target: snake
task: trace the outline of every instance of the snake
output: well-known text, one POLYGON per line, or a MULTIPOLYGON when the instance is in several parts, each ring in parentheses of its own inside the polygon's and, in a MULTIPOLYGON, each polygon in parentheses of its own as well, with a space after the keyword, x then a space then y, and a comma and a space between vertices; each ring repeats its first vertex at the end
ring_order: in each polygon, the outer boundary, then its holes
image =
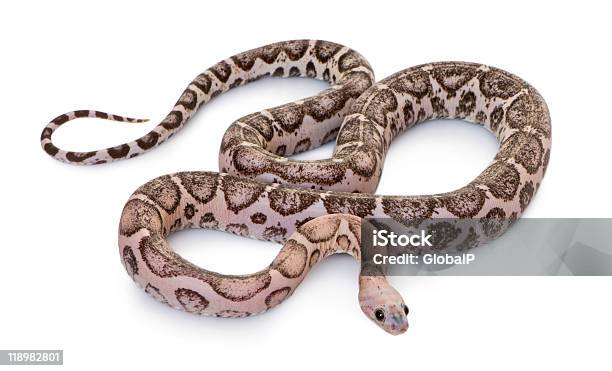
MULTIPOLYGON (((131 158, 143 154, 166 141, 182 128, 201 106, 225 91, 265 77, 306 77, 327 81, 331 86, 314 96, 244 116, 232 123, 224 134, 219 151, 219 172, 189 171, 160 176, 139 187, 128 199, 120 217, 118 242, 121 261, 130 277, 151 296, 172 307, 192 313, 220 317, 244 317, 267 311, 290 297, 314 265, 331 255, 342 252, 362 260, 361 233, 363 218, 390 218, 401 223, 448 218, 470 218, 501 222, 498 230, 505 231, 523 213, 538 189, 549 164, 551 143, 551 117, 545 101, 535 88, 515 75, 498 68, 472 62, 433 62, 408 68, 377 82, 371 67, 361 54, 346 46, 324 40, 292 40, 271 44, 237 54, 213 65, 191 81, 169 113, 158 125, 139 139, 109 148, 86 152, 65 151, 55 146, 50 138, 56 129, 70 120, 86 117, 137 123, 147 121, 91 110, 79 110, 59 115, 45 126, 41 135, 41 147, 54 159, 72 164, 91 165, 131 158), (393 139, 405 130, 432 119, 460 119, 482 126, 494 134, 500 146, 492 162, 470 183, 454 191, 428 195, 375 195, 382 172, 386 153, 393 139), (270 266, 251 274, 221 274, 197 266, 175 253, 166 240, 169 233, 188 228, 211 228, 242 236, 284 244, 270 266), (330 159, 299 161, 288 157, 335 140, 335 148, 330 159)), ((383 275, 367 274, 363 265, 359 277, 359 304, 365 315, 386 332, 396 335, 407 331, 409 310, 400 294, 383 275)), ((456 245, 466 250, 487 240, 486 227, 459 236, 456 245)))

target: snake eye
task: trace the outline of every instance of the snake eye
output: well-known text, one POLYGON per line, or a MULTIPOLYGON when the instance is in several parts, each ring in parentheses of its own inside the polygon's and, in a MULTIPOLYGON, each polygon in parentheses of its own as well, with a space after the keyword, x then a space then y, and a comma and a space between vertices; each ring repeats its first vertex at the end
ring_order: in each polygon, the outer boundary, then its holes
POLYGON ((405 315, 408 315, 409 311, 409 309, 404 303, 403 308, 405 315))
POLYGON ((382 322, 385 318, 385 315, 383 310, 381 309, 377 309, 375 312, 375 316, 377 320, 382 322))

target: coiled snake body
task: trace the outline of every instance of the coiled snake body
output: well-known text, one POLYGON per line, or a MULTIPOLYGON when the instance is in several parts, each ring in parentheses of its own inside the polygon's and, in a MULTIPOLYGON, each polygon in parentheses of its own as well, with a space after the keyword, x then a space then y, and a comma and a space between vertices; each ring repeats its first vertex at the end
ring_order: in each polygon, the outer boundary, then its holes
MULTIPOLYGON (((44 150, 58 160, 78 164, 95 164, 133 157, 154 148, 176 133, 203 104, 226 90, 266 76, 306 76, 331 82, 332 87, 313 97, 248 115, 234 122, 224 136, 220 150, 220 173, 198 171, 170 174, 153 179, 136 190, 125 205, 119 226, 119 251, 128 274, 151 295, 165 303, 188 312, 225 317, 241 317, 265 311, 289 297, 318 260, 341 251, 360 259, 360 221, 366 217, 388 217, 400 221, 430 218, 494 218, 514 220, 524 211, 541 182, 550 156, 551 132, 549 112, 543 99, 534 88, 516 76, 496 68, 465 62, 431 63, 409 68, 376 83, 371 68, 364 58, 352 49, 326 41, 299 40, 276 43, 244 52, 220 62, 194 78, 166 118, 148 134, 135 141, 107 149, 89 152, 65 152, 52 144, 51 135, 61 124, 78 117, 94 117, 133 122, 143 121, 91 110, 74 111, 57 117, 44 128, 40 141, 44 150), (394 136, 418 123, 435 118, 459 118, 482 125, 495 134, 501 146, 494 160, 477 178, 463 188, 447 193, 422 196, 374 196, 382 172, 385 154, 394 136), (164 238, 173 231, 192 227, 218 229, 244 236, 285 243, 272 264, 260 272, 244 275, 224 275, 199 268, 173 252, 164 238), (285 157, 320 145, 336 137, 336 146, 331 160, 293 161, 285 157)), ((396 334, 406 331, 408 310, 401 296, 380 276, 360 275, 359 302, 364 313, 385 331, 396 334)))

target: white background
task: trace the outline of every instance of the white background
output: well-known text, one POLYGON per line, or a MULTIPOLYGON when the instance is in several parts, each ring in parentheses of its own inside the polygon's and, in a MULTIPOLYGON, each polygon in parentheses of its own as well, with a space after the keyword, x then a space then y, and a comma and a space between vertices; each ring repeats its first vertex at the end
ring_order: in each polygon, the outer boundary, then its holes
MULTIPOLYGON (((121 267, 116 245, 118 220, 124 203, 133 190, 152 177, 181 170, 217 170, 217 150, 225 129, 233 120, 252 112, 317 93, 326 84, 302 79, 260 81, 225 94, 203 108, 179 135, 150 153, 128 161, 92 167, 69 166, 50 159, 39 147, 40 130, 55 116, 73 109, 92 109, 152 119, 151 124, 131 125, 87 119, 69 123, 53 137, 61 148, 86 151, 120 143, 144 134, 164 116, 193 77, 214 63, 235 53, 276 41, 299 38, 322 38, 351 46, 368 58, 379 79, 412 65, 441 60, 465 60, 485 63, 509 70, 535 85, 549 104, 553 122, 553 150, 548 173, 525 217, 610 217, 610 139, 612 135, 609 113, 611 95, 610 10, 589 2, 540 4, 534 1, 478 2, 450 1, 389 2, 279 1, 172 2, 172 6, 106 1, 100 3, 51 1, 3 3, 0 7, 1 63, 0 67, 2 228, 4 239, 0 245, 0 349, 65 349, 65 369, 256 369, 491 369, 610 369, 611 279, 582 277, 395 277, 391 279, 411 308, 409 332, 394 338, 365 319, 357 304, 358 264, 346 256, 333 257, 316 267, 291 299, 265 315, 226 321, 190 315, 159 304, 135 286, 121 267)), ((497 146, 493 136, 479 127, 457 121, 426 123, 399 137, 390 150, 379 192, 385 194, 425 194, 456 189, 474 178, 494 156, 497 146)), ((225 273, 248 273, 262 268, 271 261, 281 246, 198 229, 176 234, 171 241, 176 250, 199 265, 225 273)), ((329 145, 299 158, 325 158, 332 153, 329 145)))

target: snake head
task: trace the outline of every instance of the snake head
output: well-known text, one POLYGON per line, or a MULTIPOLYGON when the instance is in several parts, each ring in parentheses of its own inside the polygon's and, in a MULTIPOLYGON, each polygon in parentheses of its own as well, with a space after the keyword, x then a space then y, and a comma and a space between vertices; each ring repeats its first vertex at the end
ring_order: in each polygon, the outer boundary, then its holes
POLYGON ((366 276, 361 276, 360 281, 359 300, 361 309, 374 323, 387 332, 393 335, 398 335, 404 333, 409 328, 407 317, 409 311, 400 294, 388 283, 384 277, 366 276))

